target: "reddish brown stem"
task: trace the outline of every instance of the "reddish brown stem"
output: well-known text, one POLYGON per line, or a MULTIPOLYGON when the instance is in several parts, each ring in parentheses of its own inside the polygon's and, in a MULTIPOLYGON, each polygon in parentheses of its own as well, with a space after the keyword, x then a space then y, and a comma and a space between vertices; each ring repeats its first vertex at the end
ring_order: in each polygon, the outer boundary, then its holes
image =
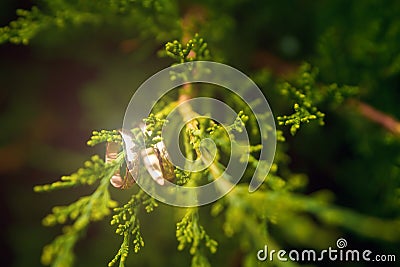
POLYGON ((362 115, 370 120, 375 122, 379 124, 386 129, 396 135, 400 136, 400 122, 398 121, 393 117, 380 111, 369 105, 363 102, 356 100, 351 100, 350 103, 355 106, 356 106, 359 111, 362 115))

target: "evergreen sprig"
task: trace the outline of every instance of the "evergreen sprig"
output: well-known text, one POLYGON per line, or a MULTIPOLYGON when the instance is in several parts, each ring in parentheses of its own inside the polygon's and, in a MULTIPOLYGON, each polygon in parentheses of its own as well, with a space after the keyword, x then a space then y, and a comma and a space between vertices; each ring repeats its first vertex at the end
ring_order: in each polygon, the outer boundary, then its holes
POLYGON ((197 34, 186 43, 186 46, 177 40, 172 42, 168 42, 165 46, 166 55, 172 58, 176 61, 180 63, 188 62, 196 60, 206 60, 210 59, 210 53, 207 46, 208 46, 204 39, 197 34))
POLYGON ((64 28, 68 24, 80 25, 85 23, 96 24, 100 22, 100 16, 96 13, 81 11, 73 7, 69 4, 63 1, 54 1, 54 3, 47 6, 47 13, 35 6, 30 10, 17 9, 18 20, 13 21, 7 26, 0 28, 0 43, 9 42, 16 44, 22 44, 27 45, 31 39, 37 35, 40 32, 53 26, 60 28, 64 28))
POLYGON ((140 29, 140 36, 150 36, 155 37, 160 40, 166 40, 172 36, 179 36, 180 30, 177 6, 175 1, 159 0, 140 0, 136 1, 124 0, 99 0, 95 2, 91 1, 75 1, 72 3, 66 0, 59 0, 55 1, 41 1, 39 6, 35 6, 30 10, 17 9, 18 20, 13 21, 8 25, 0 28, 0 44, 7 42, 27 45, 38 33, 54 27, 60 30, 66 29, 70 27, 88 24, 96 27, 113 23, 131 26, 140 29))
POLYGON ((116 142, 120 143, 122 142, 122 138, 120 134, 119 134, 117 130, 112 130, 110 131, 106 130, 102 130, 100 131, 93 131, 90 140, 87 141, 87 145, 92 146, 105 142, 116 142))
POLYGON ((294 100, 295 104, 293 105, 294 113, 290 115, 286 115, 277 117, 279 125, 291 125, 290 132, 293 136, 296 133, 302 123, 307 123, 313 120, 318 120, 319 124, 322 125, 324 124, 323 117, 324 119, 325 114, 319 111, 314 102, 315 98, 313 93, 316 89, 315 79, 317 74, 317 69, 311 69, 311 65, 305 64, 300 70, 295 86, 287 82, 281 84, 280 89, 282 95, 287 96, 294 100))
MULTIPOLYGON (((317 236, 331 239, 339 238, 320 226, 320 224, 335 226, 352 231, 366 237, 388 241, 399 240, 400 236, 396 229, 400 223, 396 220, 384 220, 370 217, 362 214, 358 214, 332 204, 326 194, 322 193, 311 196, 304 196, 290 191, 290 183, 283 183, 281 187, 267 190, 257 191, 249 195, 247 191, 247 186, 242 184, 237 185, 224 199, 213 204, 211 214, 216 217, 223 212, 225 219, 223 229, 226 237, 235 237, 241 241, 237 244, 245 254, 245 266, 254 266, 259 264, 254 255, 263 245, 268 244, 269 249, 280 250, 279 242, 271 234, 270 229, 274 227, 274 231, 283 232, 285 237, 293 242, 310 245, 308 240, 313 239, 312 247, 320 247, 319 240, 313 238, 317 236), (281 190, 286 187, 288 190, 281 190)), ((290 266, 299 266, 295 263, 290 263, 290 266)), ((288 266, 282 262, 280 266, 288 266)))
POLYGON ((187 171, 184 171, 178 168, 175 168, 176 184, 181 186, 187 184, 190 179, 191 172, 187 171))
POLYGON ((199 222, 199 217, 197 208, 189 208, 184 216, 181 221, 177 223, 176 236, 179 243, 178 246, 178 250, 182 250, 190 245, 189 253, 193 256, 191 267, 201 267, 210 266, 206 256, 204 255, 204 251, 202 250, 202 246, 208 248, 211 253, 215 253, 217 251, 217 247, 218 243, 209 236, 199 222))
POLYGON ((294 102, 293 107, 294 113, 277 117, 279 125, 291 125, 290 130, 291 135, 295 135, 301 124, 308 123, 311 121, 316 120, 320 125, 324 125, 324 120, 325 114, 319 110, 318 106, 327 102, 331 104, 339 105, 347 98, 357 93, 359 88, 347 85, 340 87, 336 84, 326 85, 319 85, 317 82, 318 68, 312 68, 310 64, 304 63, 299 69, 299 71, 293 82, 284 82, 279 84, 278 87, 282 95, 286 96, 294 102))
POLYGON ((245 115, 243 111, 239 111, 239 112, 235 120, 232 124, 227 127, 227 131, 229 132, 233 132, 235 131, 240 133, 244 131, 242 130, 245 130, 245 125, 249 118, 247 115, 245 115))
POLYGON ((73 224, 63 227, 63 234, 55 238, 52 243, 44 247, 41 260, 44 265, 50 265, 54 267, 58 267, 71 266, 74 260, 74 254, 73 249, 75 244, 84 234, 90 222, 101 220, 112 212, 110 209, 116 207, 116 202, 111 199, 108 189, 109 183, 109 179, 119 166, 115 164, 115 168, 111 168, 107 171, 103 170, 102 178, 100 184, 94 192, 93 194, 82 198, 68 206, 62 207, 57 207, 53 208, 53 213, 47 216, 43 221, 44 225, 50 226, 57 224, 64 224, 68 218, 74 221, 73 224))
MULTIPOLYGON (((334 225, 350 230, 364 236, 391 241, 400 239, 398 232, 398 221, 382 220, 362 215, 334 205, 329 201, 329 195, 318 192, 311 196, 305 196, 295 193, 306 185, 307 179, 304 175, 290 172, 287 168, 288 157, 281 146, 277 149, 275 162, 261 162, 254 156, 250 154, 249 169, 258 165, 271 166, 271 171, 266 178, 266 182, 255 192, 249 195, 247 184, 239 184, 227 196, 213 204, 211 213, 215 216, 224 213, 223 231, 228 238, 240 234, 240 246, 247 255, 245 261, 248 267, 257 264, 254 252, 267 243, 273 249, 279 249, 279 242, 273 238, 273 231, 283 231, 286 238, 307 244, 317 233, 331 237, 330 231, 321 227, 334 225)), ((65 226, 62 234, 43 250, 42 260, 44 264, 60 267, 71 266, 74 259, 73 248, 78 239, 83 236, 90 222, 100 220, 111 214, 112 207, 115 213, 110 223, 116 226, 116 233, 124 238, 114 258, 109 263, 109 267, 118 264, 124 266, 130 250, 137 252, 145 245, 140 231, 139 210, 142 206, 149 213, 159 205, 157 201, 140 190, 125 204, 117 208, 108 191, 109 179, 122 165, 125 154, 121 151, 116 161, 106 164, 97 156, 92 157, 78 173, 62 177, 60 182, 34 187, 37 192, 48 191, 80 185, 92 185, 97 181, 101 182, 92 195, 83 197, 68 206, 54 207, 51 214, 44 218, 43 223, 48 226, 74 221, 71 225, 65 226)), ((293 101, 294 114, 277 117, 280 125, 291 125, 291 134, 295 134, 301 124, 315 120, 323 124, 324 115, 318 108, 321 103, 330 102, 338 104, 357 91, 356 87, 332 85, 325 86, 317 83, 317 69, 306 64, 301 67, 298 75, 292 81, 278 84, 282 94, 293 101)), ((225 169, 219 157, 231 143, 235 143, 234 134, 245 130, 246 122, 252 121, 253 117, 247 115, 244 107, 233 123, 225 129, 210 119, 196 119, 187 123, 183 137, 184 150, 188 159, 193 160, 201 156, 201 140, 210 137, 214 140, 218 148, 216 159, 207 170, 200 172, 189 172, 175 169, 178 185, 199 185, 205 176, 216 180, 225 169)), ((206 233, 205 228, 200 222, 198 208, 188 208, 183 218, 176 226, 176 235, 178 242, 178 250, 188 249, 192 259, 192 267, 210 266, 207 256, 207 250, 214 254, 217 250, 218 243, 206 233)), ((184 45, 178 41, 169 42, 165 47, 166 54, 179 63, 208 59, 210 55, 207 44, 200 36, 196 35, 184 45)), ((161 129, 166 122, 165 117, 177 101, 155 112, 145 119, 147 131, 144 135, 146 147, 152 146, 161 140, 161 129)), ((39 11, 32 11, 33 15, 25 14, 27 22, 22 19, 9 29, 2 29, 0 42, 17 38, 13 41, 25 43, 37 32, 25 33, 26 22, 35 26, 34 20, 46 22, 39 11)), ((138 14, 143 26, 147 14, 142 9, 134 9, 136 1, 109 1, 118 14, 138 14)), ((94 131, 88 145, 92 146, 105 142, 122 142, 121 137, 117 130, 107 131, 94 131)), ((138 1, 148 11, 159 10, 162 14, 163 6, 167 6, 166 1, 138 1)), ((250 153, 256 154, 262 147, 258 144, 253 144, 248 148, 250 153)), ((281 131, 277 131, 277 139, 282 142, 285 140, 281 131)), ((179 92, 190 97, 192 92, 186 89, 179 92)), ((64 1, 56 1, 55 6, 64 1)), ((174 24, 172 17, 168 23, 174 24)), ((155 19, 150 18, 152 26, 155 19)), ((256 114, 263 117, 267 114, 256 114)))
POLYGON ((76 186, 83 185, 91 185, 93 184, 104 176, 104 172, 110 169, 116 169, 115 164, 105 164, 103 160, 97 155, 93 155, 90 161, 86 161, 83 168, 78 169, 78 171, 68 176, 62 176, 60 180, 50 184, 40 185, 35 186, 34 189, 35 192, 45 192, 57 190, 76 186))
POLYGON ((152 113, 148 117, 143 120, 146 124, 146 134, 145 132, 146 147, 153 146, 157 144, 158 142, 162 141, 162 136, 161 138, 162 133, 162 129, 167 122, 168 122, 166 119, 157 117, 156 115, 152 113))
MULTIPOLYGON (((143 191, 139 191, 139 193, 133 195, 129 201, 124 206, 115 208, 114 211, 116 214, 112 216, 111 225, 117 225, 116 234, 123 236, 123 240, 121 244, 120 248, 114 258, 109 262, 108 266, 114 266, 118 261, 120 262, 119 266, 121 267, 125 266, 125 262, 129 254, 130 248, 133 244, 133 250, 135 253, 139 252, 140 248, 144 246, 144 241, 141 235, 140 230, 140 223, 138 217, 138 209, 142 203, 146 203, 144 200, 146 197, 143 191)), ((157 206, 157 202, 149 201, 147 196, 147 202, 146 209, 149 212, 153 210, 153 208, 157 206)))
POLYGON ((19 17, 18 19, 9 24, 11 25, 0 28, 0 43, 10 42, 12 43, 19 44, 21 43, 27 45, 32 37, 36 35, 36 33, 44 27, 48 22, 44 15, 41 13, 37 7, 33 7, 30 11, 20 9, 16 12, 19 17))

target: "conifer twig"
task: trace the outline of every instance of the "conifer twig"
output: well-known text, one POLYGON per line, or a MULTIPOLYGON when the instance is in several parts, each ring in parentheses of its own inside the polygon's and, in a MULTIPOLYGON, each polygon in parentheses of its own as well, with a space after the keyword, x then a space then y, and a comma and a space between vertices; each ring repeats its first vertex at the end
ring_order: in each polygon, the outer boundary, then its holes
MULTIPOLYGON (((350 99, 348 102, 349 105, 356 107, 358 112, 366 118, 380 125, 387 130, 397 136, 400 136, 400 121, 397 120, 392 116, 381 111, 362 101, 354 99, 350 99)), ((257 60, 254 61, 254 66, 259 69, 266 68, 270 69, 274 73, 279 76, 290 76, 298 67, 296 63, 291 63, 287 62, 280 58, 275 56, 267 51, 261 51, 254 56, 257 60)))

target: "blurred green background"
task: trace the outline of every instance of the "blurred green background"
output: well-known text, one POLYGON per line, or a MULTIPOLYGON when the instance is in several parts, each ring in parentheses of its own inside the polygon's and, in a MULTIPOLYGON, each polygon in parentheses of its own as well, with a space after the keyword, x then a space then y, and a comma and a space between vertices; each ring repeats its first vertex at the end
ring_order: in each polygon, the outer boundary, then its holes
MULTIPOLYGON (((165 18, 159 18, 161 26, 153 31, 145 18, 154 18, 151 13, 141 18, 142 25, 133 20, 109 16, 104 10, 106 21, 101 23, 86 23, 61 27, 48 27, 34 37, 28 46, 4 43, 0 47, 0 171, 2 184, 0 188, 1 218, 1 257, 3 266, 40 266, 41 250, 61 229, 41 227, 41 220, 54 205, 63 205, 91 192, 91 188, 79 188, 59 193, 35 194, 32 189, 34 185, 52 182, 62 175, 72 173, 92 154, 104 154, 104 147, 88 148, 85 144, 93 130, 121 128, 124 111, 135 89, 152 74, 171 64, 171 60, 158 57, 157 53, 165 43, 180 37, 180 32, 171 30, 175 22, 163 23, 165 18)), ((355 85, 361 87, 358 99, 395 118, 400 118, 398 103, 400 99, 400 1, 322 1, 300 0, 270 1, 231 0, 218 2, 204 1, 171 1, 171 13, 182 17, 188 9, 208 16, 198 30, 205 38, 214 57, 236 67, 250 75, 265 67, 277 79, 288 76, 304 61, 310 62, 320 69, 320 82, 355 85)), ((399 218, 400 138, 362 116, 353 106, 344 105, 335 109, 320 107, 327 115, 325 128, 307 125, 293 138, 288 135, 290 166, 293 171, 306 173, 309 177, 309 185, 304 194, 323 189, 331 190, 335 195, 335 203, 364 214, 390 219, 399 218)), ((176 250, 175 227, 176 215, 170 212, 171 207, 165 207, 142 219, 145 248, 137 255, 133 255, 128 262, 135 266, 184 266, 191 260, 187 254, 176 250)), ((117 249, 120 241, 106 221, 94 224, 76 250, 78 258, 75 266, 105 266, 117 249)), ((353 246, 385 253, 397 253, 399 243, 370 240, 343 231, 353 246)), ((17 17, 14 11, 18 8, 28 9, 40 2, 4 0, 0 4, 0 25, 6 25, 17 17)), ((242 256, 228 240, 219 244, 227 252, 215 255, 210 261, 225 264, 216 266, 241 266, 235 261, 242 256)), ((283 114, 289 110, 289 104, 279 97, 277 93, 261 84, 275 114, 283 114)), ((115 190, 112 195, 121 202, 128 198, 129 193, 115 190)), ((219 225, 210 224, 208 230, 211 236, 221 236, 219 225)), ((293 246, 283 235, 282 240, 288 247, 293 246)))

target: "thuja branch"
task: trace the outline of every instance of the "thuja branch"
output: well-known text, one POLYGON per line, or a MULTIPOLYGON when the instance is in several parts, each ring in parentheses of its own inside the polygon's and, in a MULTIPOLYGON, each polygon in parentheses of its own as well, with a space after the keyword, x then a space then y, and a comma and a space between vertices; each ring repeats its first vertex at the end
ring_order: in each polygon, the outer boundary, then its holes
MULTIPOLYGON (((342 227, 364 236, 389 241, 393 241, 400 240, 400 233, 396 230, 399 226, 399 220, 382 219, 353 212, 348 209, 337 206, 321 198, 316 195, 312 197, 307 197, 297 193, 281 191, 269 191, 267 192, 257 191, 249 195, 246 191, 246 186, 236 186, 227 197, 234 201, 239 201, 241 205, 245 205, 247 210, 257 216, 265 217, 276 222, 282 222, 291 218, 291 214, 296 213, 305 212, 313 215, 321 222, 328 225, 333 225, 342 227), (270 203, 267 205, 259 205, 262 203, 270 203)), ((233 219, 230 224, 234 223, 233 219)))
MULTIPOLYGON (((140 226, 137 214, 139 207, 143 206, 147 212, 151 212, 154 208, 158 206, 157 202, 140 190, 137 194, 134 194, 129 202, 121 207, 117 208, 117 203, 111 199, 108 189, 110 184, 110 178, 117 173, 118 173, 124 161, 124 152, 120 151, 112 161, 106 163, 97 156, 93 156, 91 161, 85 162, 85 166, 70 176, 63 176, 60 181, 47 185, 36 186, 35 191, 40 192, 51 191, 74 186, 83 185, 91 185, 100 180, 99 184, 95 191, 90 196, 86 196, 67 206, 54 207, 51 213, 43 219, 43 225, 50 226, 57 224, 65 224, 69 219, 75 222, 63 228, 63 234, 59 236, 50 244, 44 247, 42 257, 42 263, 46 265, 50 265, 59 267, 64 266, 71 266, 74 259, 74 254, 73 249, 75 244, 84 234, 90 222, 101 220, 110 214, 113 207, 116 214, 114 215, 111 223, 117 225, 116 233, 123 236, 123 241, 119 250, 114 258, 109 265, 114 265, 118 260, 123 267, 130 248, 133 243, 133 250, 137 253, 144 243, 140 233, 140 226)), ((121 136, 117 130, 110 131, 103 130, 94 132, 87 144, 92 146, 106 142, 110 142, 121 143, 121 136)))
MULTIPOLYGON (((44 247, 41 260, 44 265, 51 265, 55 267, 68 266, 72 265, 74 258, 73 248, 75 244, 84 234, 90 222, 101 220, 110 214, 110 209, 116 206, 116 202, 111 200, 108 189, 109 183, 109 178, 115 173, 123 159, 121 154, 115 162, 108 167, 104 165, 103 173, 100 177, 100 184, 92 195, 84 197, 68 206, 53 208, 53 213, 45 217, 43 221, 44 225, 51 226, 57 224, 63 224, 69 219, 74 221, 74 224, 63 227, 63 234, 59 236, 50 244, 44 247)), ((51 186, 35 187, 42 190, 49 190, 58 189, 60 186, 52 184, 51 186)), ((78 172, 76 181, 83 180, 78 172)))
MULTIPOLYGON (((144 199, 144 192, 140 190, 139 193, 132 196, 129 202, 122 207, 115 208, 113 211, 117 213, 112 217, 111 225, 117 225, 116 233, 123 236, 123 241, 121 244, 120 248, 114 258, 109 264, 109 266, 114 266, 118 261, 120 262, 119 266, 121 267, 125 266, 125 262, 129 253, 129 250, 132 244, 134 245, 133 249, 136 254, 144 244, 144 242, 140 232, 140 225, 138 217, 138 209, 144 199)), ((148 209, 149 212, 153 209, 148 209)))
POLYGON ((318 121, 319 125, 324 125, 324 120, 325 114, 319 110, 320 107, 326 105, 337 106, 350 96, 355 95, 358 91, 358 87, 349 86, 345 85, 340 87, 337 84, 323 85, 317 83, 318 69, 305 62, 299 69, 297 74, 289 81, 278 83, 277 87, 281 94, 289 99, 293 104, 293 108, 294 112, 290 115, 277 116, 277 118, 279 125, 290 125, 290 132, 293 136, 302 124, 308 123, 314 120, 318 121))
POLYGON ((189 251, 192 256, 192 267, 199 266, 210 266, 210 265, 204 253, 203 248, 204 247, 209 249, 211 253, 215 253, 217 249, 217 242, 209 237, 203 227, 199 223, 199 219, 198 208, 189 208, 181 221, 177 223, 177 228, 176 233, 177 239, 179 243, 178 250, 182 250, 191 244, 189 251))
MULTIPOLYGON (((191 243, 189 251, 192 256, 191 267, 205 267, 210 265, 205 253, 204 248, 208 248, 211 253, 215 253, 217 249, 217 242, 209 237, 199 220, 198 208, 189 208, 181 221, 177 223, 176 237, 179 243, 178 250, 182 250, 191 243)), ((185 102, 191 99, 195 91, 192 84, 186 83, 179 89, 178 110, 185 125, 185 132, 183 136, 185 151, 187 159, 191 161, 198 159, 204 160, 205 155, 200 152, 200 142, 205 130, 200 127, 200 121, 196 119, 199 115, 194 112, 189 104, 185 102)), ((206 59, 209 55, 206 42, 196 34, 194 38, 187 41, 187 45, 183 45, 179 42, 175 41, 166 45, 167 55, 182 63, 188 61, 206 59)), ((203 175, 204 171, 196 173, 190 173, 188 179, 191 186, 196 186, 203 175)), ((185 24, 183 40, 188 38, 188 31, 191 27, 185 24)), ((190 21, 190 16, 186 16, 184 23, 190 21)))
POLYGON ((18 18, 6 26, 0 28, 0 43, 8 42, 27 45, 38 33, 54 28, 61 31, 73 26, 90 25, 97 27, 111 24, 118 28, 122 25, 130 25, 139 31, 141 37, 150 36, 157 38, 159 40, 167 40, 173 36, 177 36, 181 30, 179 21, 178 7, 174 1, 139 1, 99 0, 95 2, 85 1, 76 1, 72 4, 71 1, 60 0, 58 1, 40 1, 39 5, 34 7, 30 10, 17 9, 17 14, 18 18))
MULTIPOLYGON (((350 97, 358 94, 358 88, 353 86, 339 86, 336 84, 326 85, 316 83, 318 71, 316 68, 311 68, 311 65, 305 64, 299 67, 293 64, 286 63, 279 59, 277 61, 282 61, 278 64, 270 64, 266 62, 262 62, 263 59, 256 64, 263 68, 267 67, 274 73, 280 73, 280 65, 284 65, 285 72, 285 76, 292 77, 287 81, 278 83, 277 87, 283 95, 295 102, 293 106, 295 113, 291 115, 278 116, 278 121, 280 125, 291 125, 290 133, 295 134, 302 123, 308 123, 313 120, 319 119, 320 124, 323 124, 324 113, 319 111, 317 106, 321 106, 321 103, 337 106, 343 103, 347 106, 356 107, 356 110, 364 117, 380 125, 385 129, 395 135, 400 137, 400 122, 392 116, 381 111, 362 101, 350 97)), ((263 74, 262 70, 259 74, 263 74)))

